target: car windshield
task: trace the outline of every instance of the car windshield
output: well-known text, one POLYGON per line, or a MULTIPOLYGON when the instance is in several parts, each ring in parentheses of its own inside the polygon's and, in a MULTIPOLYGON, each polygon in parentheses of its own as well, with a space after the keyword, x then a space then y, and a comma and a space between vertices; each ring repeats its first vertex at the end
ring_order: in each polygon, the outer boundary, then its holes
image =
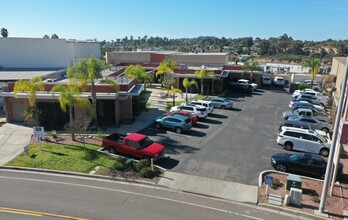
POLYGON ((300 155, 298 154, 294 154, 289 157, 289 161, 293 161, 291 162, 296 161, 300 159, 300 155))
POLYGON ((317 137, 324 143, 327 143, 327 139, 321 135, 317 133, 317 137))
POLYGON ((153 142, 149 137, 146 137, 139 142, 140 148, 144 149, 145 148, 151 145, 153 142))

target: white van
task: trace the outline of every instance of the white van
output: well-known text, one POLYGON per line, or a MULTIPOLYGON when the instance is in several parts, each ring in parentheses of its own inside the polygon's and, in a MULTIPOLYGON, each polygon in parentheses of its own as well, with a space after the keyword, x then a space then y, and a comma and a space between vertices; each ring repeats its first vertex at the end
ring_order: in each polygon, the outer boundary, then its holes
POLYGON ((275 77, 273 81, 273 84, 276 86, 284 86, 285 85, 285 81, 283 77, 275 77))

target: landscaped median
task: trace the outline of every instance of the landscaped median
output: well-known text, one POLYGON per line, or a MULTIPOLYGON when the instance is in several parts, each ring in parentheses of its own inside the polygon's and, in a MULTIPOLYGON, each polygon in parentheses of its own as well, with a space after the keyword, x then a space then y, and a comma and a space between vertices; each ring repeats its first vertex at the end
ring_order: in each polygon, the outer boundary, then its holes
POLYGON ((60 143, 51 141, 43 141, 42 145, 42 149, 40 152, 40 144, 36 143, 30 144, 28 152, 23 152, 13 160, 6 164, 6 166, 54 170, 72 172, 87 174, 93 174, 124 178, 146 180, 157 183, 160 172, 156 167, 152 168, 150 166, 150 162, 144 160, 138 161, 112 155, 99 151, 102 147, 98 144, 88 143, 84 144, 80 142, 75 141, 68 144, 69 141, 61 141, 65 138, 61 138, 60 143))

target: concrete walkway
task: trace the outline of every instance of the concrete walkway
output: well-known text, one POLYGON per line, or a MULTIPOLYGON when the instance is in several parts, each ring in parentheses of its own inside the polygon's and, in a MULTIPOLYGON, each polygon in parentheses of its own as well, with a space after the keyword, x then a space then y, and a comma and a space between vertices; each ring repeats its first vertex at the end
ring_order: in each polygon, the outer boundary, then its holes
POLYGON ((33 131, 32 128, 30 128, 23 126, 9 123, 5 123, 4 125, 0 127, 0 166, 4 165, 17 156, 24 150, 24 146, 27 146, 30 142, 33 131))
POLYGON ((256 186, 249 185, 219 180, 202 177, 195 176, 172 172, 167 171, 158 183, 159 185, 180 191, 193 193, 198 194, 240 202, 251 203, 256 204, 258 197, 258 187, 256 186))

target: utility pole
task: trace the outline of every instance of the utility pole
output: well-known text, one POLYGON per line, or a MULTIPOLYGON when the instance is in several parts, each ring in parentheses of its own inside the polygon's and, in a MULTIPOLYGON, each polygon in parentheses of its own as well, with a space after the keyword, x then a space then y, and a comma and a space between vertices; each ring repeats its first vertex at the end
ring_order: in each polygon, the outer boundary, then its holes
POLYGON ((340 121, 342 113, 344 98, 347 83, 348 67, 348 57, 347 57, 345 69, 345 74, 341 89, 339 102, 336 114, 334 128, 332 141, 329 155, 326 170, 324 182, 320 201, 319 210, 320 213, 324 213, 329 185, 332 174, 333 164, 333 160, 336 148, 336 144, 339 140, 338 139, 338 131, 340 123, 340 121))

